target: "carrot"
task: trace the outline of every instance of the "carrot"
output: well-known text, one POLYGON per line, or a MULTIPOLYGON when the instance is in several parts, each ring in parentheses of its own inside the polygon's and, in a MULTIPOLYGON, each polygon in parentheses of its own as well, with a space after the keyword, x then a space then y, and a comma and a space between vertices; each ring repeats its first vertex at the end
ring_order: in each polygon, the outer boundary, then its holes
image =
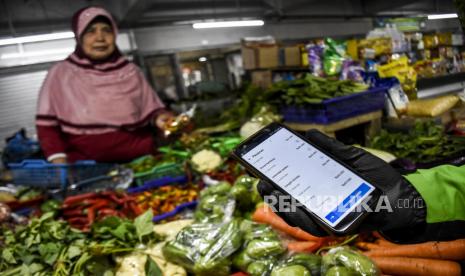
POLYGON ((361 249, 367 250, 371 250, 382 249, 383 247, 375 243, 363 242, 359 242, 355 243, 355 246, 361 249))
POLYGON ((243 272, 236 272, 236 273, 229 275, 232 276, 248 276, 248 274, 243 272))
POLYGON ((465 259, 465 239, 460 239, 455 241, 443 242, 428 242, 419 244, 403 245, 397 245, 393 247, 388 247, 374 250, 367 252, 367 256, 404 257, 408 257, 429 258, 436 259, 457 260, 461 260, 465 259))
POLYGON ((294 242, 289 242, 287 245, 288 250, 292 252, 299 253, 307 253, 316 251, 322 244, 322 242, 310 241, 292 241, 294 242))
POLYGON ((394 247, 399 245, 400 244, 396 244, 388 241, 384 239, 379 239, 375 241, 375 244, 385 247, 394 247))
POLYGON ((268 224, 274 228, 283 232, 297 239, 308 241, 321 241, 325 239, 323 238, 317 237, 310 234, 304 231, 297 227, 292 227, 287 224, 284 220, 274 213, 270 207, 264 204, 257 208, 252 216, 252 220, 256 222, 268 224))
POLYGON ((395 257, 371 257, 371 258, 384 274, 403 275, 412 275, 419 276, 424 275, 433 276, 437 275, 442 276, 448 275, 449 276, 457 276, 461 275, 461 269, 459 264, 452 261, 428 259, 417 258, 395 257))

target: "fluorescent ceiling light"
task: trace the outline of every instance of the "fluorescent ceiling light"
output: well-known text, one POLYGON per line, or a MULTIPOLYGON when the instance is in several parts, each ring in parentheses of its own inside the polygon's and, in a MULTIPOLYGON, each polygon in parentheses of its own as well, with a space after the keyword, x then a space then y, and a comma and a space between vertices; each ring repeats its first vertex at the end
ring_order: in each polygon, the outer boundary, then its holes
POLYGON ((43 56, 52 55, 65 54, 69 54, 74 51, 74 48, 65 48, 61 49, 55 49, 47 50, 35 51, 25 52, 15 53, 11 53, 1 54, 0 59, 6 59, 23 58, 32 57, 43 56))
POLYGON ((204 57, 201 57, 197 60, 200 62, 206 62, 207 60, 207 58, 203 56, 204 57))
POLYGON ((456 18, 459 16, 455 13, 452 13, 448 14, 439 14, 429 15, 426 17, 430 20, 445 19, 452 18, 456 18))
POLYGON ((240 27, 259 26, 263 26, 265 21, 261 20, 242 20, 240 21, 222 21, 208 22, 194 23, 193 26, 194 29, 215 28, 236 27, 240 27))
POLYGON ((27 36, 12 38, 0 39, 0 46, 7 45, 25 43, 44 41, 56 40, 60 39, 73 38, 75 33, 71 32, 61 32, 59 33, 54 33, 38 35, 27 36))

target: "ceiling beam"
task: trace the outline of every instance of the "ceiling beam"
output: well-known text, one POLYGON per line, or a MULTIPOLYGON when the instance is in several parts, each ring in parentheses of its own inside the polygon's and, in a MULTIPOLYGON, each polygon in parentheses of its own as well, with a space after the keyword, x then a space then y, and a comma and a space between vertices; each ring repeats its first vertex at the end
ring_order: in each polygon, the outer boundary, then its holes
POLYGON ((120 25, 124 28, 127 27, 132 27, 137 20, 149 7, 149 6, 153 4, 153 1, 147 0, 128 0, 127 2, 126 13, 122 16, 120 25))
POLYGON ((385 11, 391 11, 413 3, 418 2, 418 0, 398 0, 380 1, 366 0, 362 0, 362 7, 365 13, 372 14, 385 11))
MULTIPOLYGON (((190 22, 200 20, 209 19, 213 19, 213 16, 209 16, 204 14, 193 14, 188 16, 182 15, 175 16, 171 15, 164 16, 150 17, 145 18, 141 19, 134 23, 134 27, 146 27, 157 26, 172 25, 177 22, 185 22, 183 23, 190 22)), ((237 13, 235 12, 233 13, 226 13, 216 14, 215 18, 216 17, 220 17, 223 19, 237 19, 237 13)), ((249 12, 245 11, 240 13, 242 17, 256 17, 261 15, 256 12, 249 12)))

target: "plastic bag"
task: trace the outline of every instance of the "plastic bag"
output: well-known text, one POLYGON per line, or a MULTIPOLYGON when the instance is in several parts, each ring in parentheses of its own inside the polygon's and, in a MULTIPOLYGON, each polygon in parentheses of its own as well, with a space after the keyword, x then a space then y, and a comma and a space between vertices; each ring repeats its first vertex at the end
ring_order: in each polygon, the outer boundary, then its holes
POLYGON ((236 179, 234 185, 231 189, 231 193, 232 193, 236 200, 237 207, 242 211, 246 211, 253 210, 256 204, 261 203, 262 199, 257 189, 258 179, 251 177, 247 175, 242 175, 236 179))
POLYGON ((277 233, 268 225, 260 224, 247 220, 243 220, 241 224, 240 229, 243 234, 244 243, 241 250, 234 255, 232 262, 233 266, 238 269, 247 273, 252 276, 268 275, 272 270, 274 265, 278 263, 278 259, 286 250, 281 241, 277 233))
POLYGON ((449 110, 453 107, 459 102, 459 98, 454 95, 445 96, 432 99, 411 101, 407 107, 407 115, 411 116, 426 117, 434 117, 439 115, 449 110))
POLYGON ((330 250, 322 259, 322 274, 325 275, 337 275, 335 270, 339 270, 356 275, 367 276, 375 276, 380 275, 380 271, 376 265, 367 257, 361 254, 346 247, 338 247, 330 250))
POLYGON ((338 74, 341 72, 343 61, 344 63, 344 58, 346 51, 346 47, 345 43, 340 43, 333 40, 328 37, 325 41, 326 47, 324 53, 324 58, 323 65, 324 71, 327 76, 333 76, 338 74))
POLYGON ((242 236, 239 227, 240 223, 238 219, 234 219, 228 222, 219 224, 203 223, 197 223, 185 228, 178 233, 174 241, 168 242, 162 249, 164 257, 169 261, 184 267, 188 271, 197 275, 229 275, 232 254, 240 248, 242 244, 242 236))
POLYGON ((341 75, 340 79, 343 80, 350 80, 358 82, 362 82, 364 81, 363 76, 364 69, 363 68, 359 63, 351 60, 345 60, 343 63, 341 75))
POLYGON ((27 137, 25 129, 21 129, 12 136, 5 140, 6 144, 1 157, 4 167, 8 169, 8 163, 19 163, 26 159, 39 159, 44 158, 40 148, 39 142, 35 140, 31 139, 27 137))
POLYGON ((312 44, 307 45, 308 60, 310 72, 314 75, 319 77, 323 77, 324 76, 323 65, 322 58, 323 60, 324 47, 320 45, 312 44))

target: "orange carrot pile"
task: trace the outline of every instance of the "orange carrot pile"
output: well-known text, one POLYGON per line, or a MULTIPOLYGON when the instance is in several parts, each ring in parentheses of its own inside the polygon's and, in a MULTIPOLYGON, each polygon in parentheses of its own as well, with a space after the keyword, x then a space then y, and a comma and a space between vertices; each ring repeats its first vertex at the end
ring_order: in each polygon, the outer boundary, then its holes
POLYGON ((252 217, 253 221, 270 225, 274 228, 283 232, 299 240, 320 242, 324 240, 324 238, 317 237, 310 234, 304 231, 297 227, 292 227, 287 224, 284 220, 274 213, 270 207, 264 204, 257 208, 254 213, 252 217))
POLYGON ((290 252, 297 253, 312 253, 322 246, 322 242, 314 241, 291 241, 293 242, 288 242, 287 247, 287 248, 290 252))
POLYGON ((373 243, 360 241, 355 244, 359 249, 366 250, 363 254, 371 258, 377 264, 384 274, 405 275, 461 275, 461 267, 456 261, 465 260, 465 239, 461 239, 453 241, 441 242, 428 242, 417 244, 411 244, 403 245, 390 242, 379 236, 377 240, 373 243))
POLYGON ((446 276, 444 275, 453 276, 457 276, 461 275, 461 269, 459 264, 452 261, 417 258, 397 257, 371 257, 371 258, 384 274, 397 275, 412 275, 417 276, 421 275, 436 276, 446 276))
POLYGON ((358 242, 354 245, 357 247, 364 250, 373 250, 382 249, 384 248, 380 245, 376 243, 362 242, 358 242))
POLYGON ((379 247, 375 249, 371 250, 366 254, 369 256, 398 257, 410 257, 427 258, 449 260, 461 260, 465 259, 465 239, 461 239, 453 241, 445 242, 427 242, 419 244, 399 245, 392 247, 379 247))

